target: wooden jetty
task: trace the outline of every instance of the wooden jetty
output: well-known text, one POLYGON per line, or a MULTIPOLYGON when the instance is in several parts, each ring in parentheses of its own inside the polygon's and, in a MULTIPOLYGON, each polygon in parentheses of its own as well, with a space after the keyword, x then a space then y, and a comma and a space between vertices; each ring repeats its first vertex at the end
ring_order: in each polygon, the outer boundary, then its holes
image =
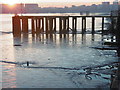
MULTIPOLYGON (((79 18, 81 18, 82 22, 81 26, 82 26, 81 32, 82 34, 86 33, 86 26, 87 20, 85 19, 90 18, 91 18, 92 22, 91 34, 94 34, 95 32, 95 24, 96 24, 95 22, 96 18, 101 18, 102 20, 101 29, 102 33, 104 31, 105 19, 106 18, 112 18, 113 21, 113 18, 117 18, 117 16, 14 16, 13 18, 12 16, 13 30, 13 35, 14 37, 19 36, 21 36, 22 33, 27 33, 31 32, 34 37, 35 34, 38 35, 42 33, 43 34, 53 34, 57 33, 62 34, 69 34, 71 30, 72 34, 76 34, 78 33, 77 31, 77 27, 79 18), (57 27, 59 27, 59 30, 57 30, 59 32, 56 32, 56 26, 57 27), (72 28, 70 28, 70 22, 72 22, 72 28), (29 29, 29 26, 31 26, 31 29, 29 29)), ((112 22, 111 23, 112 25, 112 22)))

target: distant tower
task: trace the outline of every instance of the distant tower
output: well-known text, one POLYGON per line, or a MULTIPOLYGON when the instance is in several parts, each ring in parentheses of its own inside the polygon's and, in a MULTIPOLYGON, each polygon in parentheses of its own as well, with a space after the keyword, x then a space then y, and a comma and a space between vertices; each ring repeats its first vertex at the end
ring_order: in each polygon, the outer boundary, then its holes
POLYGON ((114 0, 114 2, 118 2, 118 0, 114 0))
POLYGON ((117 3, 118 5, 119 0, 114 0, 113 3, 117 3))
POLYGON ((114 0, 113 5, 118 5, 118 0, 114 0))

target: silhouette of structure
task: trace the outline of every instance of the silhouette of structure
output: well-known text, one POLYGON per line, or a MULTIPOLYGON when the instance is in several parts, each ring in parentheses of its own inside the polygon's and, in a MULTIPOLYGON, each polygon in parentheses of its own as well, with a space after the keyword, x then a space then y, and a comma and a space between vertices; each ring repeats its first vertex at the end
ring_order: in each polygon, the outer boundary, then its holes
MULTIPOLYGON (((34 37, 35 34, 39 35, 40 34, 66 34, 73 33, 71 34, 82 33, 82 34, 86 33, 86 25, 87 21, 86 18, 88 18, 88 17, 92 19, 92 25, 91 32, 92 34, 97 33, 95 29, 95 19, 97 18, 101 18, 102 20, 101 29, 101 33, 105 32, 104 31, 104 18, 112 18, 116 19, 118 17, 116 16, 14 16, 13 19, 13 35, 16 36, 21 36, 21 33, 26 33, 31 32, 34 37), (81 18, 82 22, 82 27, 81 32, 78 32, 77 29, 78 29, 77 26, 78 23, 77 22, 78 18, 81 18), (31 20, 31 30, 29 30, 29 25, 28 20, 31 20), (68 28, 70 27, 69 23, 72 22, 72 28, 68 28), (56 29, 56 27, 59 27, 59 30, 56 29)), ((113 22, 112 24, 111 26, 113 26, 113 22)), ((112 22, 114 21, 110 21, 112 22)))

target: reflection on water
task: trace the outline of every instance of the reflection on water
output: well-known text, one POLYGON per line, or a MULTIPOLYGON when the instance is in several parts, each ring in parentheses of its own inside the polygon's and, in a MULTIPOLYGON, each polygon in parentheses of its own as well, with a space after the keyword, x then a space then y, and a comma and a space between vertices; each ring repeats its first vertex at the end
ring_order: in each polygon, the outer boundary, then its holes
POLYGON ((3 71, 2 76, 3 76, 2 79, 2 87, 9 88, 16 88, 16 70, 15 65, 6 64, 2 64, 3 71))
MULTIPOLYGON (((104 41, 102 37, 104 36, 97 34, 92 35, 90 34, 65 34, 67 35, 62 34, 62 35, 58 34, 54 34, 50 35, 42 34, 34 37, 33 38, 31 34, 24 34, 19 38, 13 38, 11 33, 4 33, 1 37, 4 39, 1 41, 3 45, 2 49, 3 55, 2 60, 14 62, 20 62, 18 63, 29 61, 37 63, 37 66, 50 67, 57 67, 76 68, 80 68, 86 66, 91 66, 100 65, 106 63, 112 62, 118 60, 113 56, 116 54, 114 50, 108 51, 96 50, 89 47, 95 46, 99 46, 100 44, 101 38, 103 42, 104 41)), ((104 78, 96 77, 92 76, 93 80, 87 80, 83 75, 79 75, 80 71, 74 72, 76 71, 62 70, 41 69, 23 68, 16 66, 18 65, 3 63, 3 71, 2 69, 3 75, 3 87, 5 88, 9 87, 14 88, 14 87, 21 88, 54 88, 69 88, 91 88, 101 86, 109 87, 110 80, 102 79, 104 78)), ((10 22, 3 22, 4 26, 1 30, 2 31, 8 32, 12 31, 11 26, 11 16, 9 17, 10 21, 7 17, 3 17, 6 18, 4 19, 9 21, 10 22)), ((96 28, 100 29, 100 19, 99 19, 95 21, 99 23, 97 25, 96 23, 96 28)), ((92 21, 88 20, 88 29, 90 26, 91 22, 92 21)), ((110 77, 110 75, 106 75, 106 77, 110 77)), ((79 28, 82 26, 78 26, 79 28)))
MULTIPOLYGON (((14 39, 12 43, 9 43, 9 45, 4 44, 3 49, 4 54, 3 55, 3 60, 7 61, 23 63, 27 61, 37 63, 34 65, 42 67, 55 67, 76 68, 80 68, 86 66, 91 66, 100 65, 104 63, 113 62, 111 61, 116 60, 116 58, 111 56, 108 57, 108 55, 104 55, 105 53, 107 54, 111 53, 108 51, 104 51, 96 50, 89 47, 94 46, 98 46, 102 36, 98 34, 93 34, 95 35, 89 34, 61 34, 63 35, 57 34, 51 34, 45 35, 47 34, 41 34, 38 36, 34 36, 34 37, 30 34, 24 34, 20 36, 22 37, 21 38, 10 38, 10 42, 14 39)), ((79 69, 76 73, 75 71, 63 70, 56 69, 54 70, 41 68, 36 70, 37 69, 31 68, 26 68, 18 67, 17 65, 9 64, 3 64, 3 87, 14 87, 21 88, 32 87, 37 88, 44 87, 42 88, 49 87, 47 88, 52 87, 50 88, 57 87, 69 87, 73 88, 80 87, 78 88, 89 87, 96 87, 100 85, 104 85, 103 86, 107 84, 107 87, 109 87, 110 80, 106 80, 102 78, 95 78, 93 74, 92 76, 93 80, 85 80, 87 79, 83 75, 79 75, 79 69)), ((6 39, 2 41, 8 41, 8 39, 6 39)), ((114 50, 110 52, 114 54, 114 50)), ((86 73, 83 70, 82 73, 86 73)), ((4 36, 7 37, 8 35, 4 36)), ((109 74, 108 77, 110 76, 109 74)))
MULTIPOLYGON (((0 63, 2 66, 2 87, 11 88, 16 88, 16 66, 13 64, 1 63, 0 61, 0 63)), ((13 62, 17 62, 16 61, 14 57, 14 47, 12 46, 13 42, 12 44, 13 39, 12 41, 12 36, 9 34, 8 34, 4 36, 2 35, 1 37, 2 49, 1 48, 2 52, 2 56, 1 60, 9 61, 13 62)))
MULTIPOLYGON (((89 45, 95 41, 95 37, 99 36, 100 38, 101 36, 102 35, 89 34, 88 33, 86 38, 86 34, 49 34, 45 35, 47 34, 42 34, 32 37, 32 35, 28 34, 30 35, 26 34, 21 34, 23 35, 19 38, 20 37, 14 37, 14 45, 20 45, 24 43, 26 44, 28 43, 35 44, 33 43, 48 44, 56 44, 54 45, 59 46, 63 44, 68 45, 68 46, 73 45, 73 46, 79 44, 83 44, 85 45, 87 43, 89 45)), ((98 41, 101 39, 97 40, 99 39, 96 40, 98 41)))

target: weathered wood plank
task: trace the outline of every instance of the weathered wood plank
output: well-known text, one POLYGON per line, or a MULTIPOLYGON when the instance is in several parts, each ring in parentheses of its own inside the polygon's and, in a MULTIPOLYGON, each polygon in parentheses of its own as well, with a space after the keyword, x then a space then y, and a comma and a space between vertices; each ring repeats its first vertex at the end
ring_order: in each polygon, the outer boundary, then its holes
POLYGON ((86 17, 97 17, 95 18, 99 17, 97 18, 102 17, 100 18, 104 17, 108 18, 113 17, 119 17, 117 16, 19 16, 21 19, 25 17, 28 18, 41 18, 46 17, 44 18, 49 17, 55 18, 66 17, 75 17, 79 18, 86 17))
POLYGON ((21 37, 21 24, 19 16, 14 17, 12 18, 13 28, 13 36, 16 37, 21 37))
POLYGON ((35 33, 35 24, 34 19, 31 19, 32 21, 31 20, 32 24, 32 34, 34 37, 35 33))
POLYGON ((62 31, 62 20, 60 16, 59 21, 59 32, 61 35, 62 31))
POLYGON ((56 18, 53 19, 54 23, 54 28, 53 29, 55 33, 56 31, 56 18))
POLYGON ((86 31, 86 17, 82 17, 82 33, 85 33, 86 31))
POLYGON ((92 34, 96 33, 95 32, 95 17, 92 17, 92 34))
POLYGON ((22 19, 22 32, 24 33, 28 33, 28 19, 29 18, 25 17, 23 18, 22 19))
POLYGON ((67 19, 67 30, 69 33, 69 16, 67 19))
POLYGON ((102 33, 103 35, 104 27, 104 17, 102 17, 102 33))
POLYGON ((46 22, 45 20, 46 26, 46 34, 48 34, 48 18, 47 17, 45 18, 46 22))
POLYGON ((41 32, 44 32, 44 18, 40 19, 42 20, 42 24, 41 29, 42 29, 41 32))
MULTIPOLYGON (((16 26, 19 27, 19 31, 20 31, 19 33, 21 33, 21 29, 21 25, 22 27, 22 32, 24 33, 28 33, 28 19, 31 19, 32 29, 31 27, 32 34, 38 33, 37 34, 44 32, 47 34, 49 33, 53 33, 56 32, 56 25, 57 23, 59 24, 58 28, 59 26, 59 32, 60 34, 64 33, 68 33, 69 31, 69 18, 72 17, 72 29, 71 29, 73 33, 76 33, 77 31, 77 22, 78 18, 82 18, 82 33, 85 33, 86 31, 86 18, 88 17, 92 18, 92 34, 96 33, 95 32, 95 18, 102 18, 102 33, 104 29, 104 18, 114 18, 118 16, 19 16, 20 17, 18 18, 22 20, 22 25, 20 23, 20 20, 17 19, 14 19, 16 17, 18 17, 18 16, 14 16, 13 18, 13 20, 14 22, 13 22, 13 33, 15 32, 15 28, 16 26), (59 22, 57 22, 56 22, 57 17, 59 20, 59 22), (14 23, 15 22, 17 22, 18 23, 14 23), (16 21, 15 21, 14 20, 18 20, 16 21), (20 25, 15 25, 18 24, 20 25)), ((113 21, 113 19, 111 23, 114 28, 113 23, 114 25, 113 21)), ((112 30, 114 29, 113 27, 112 30)))

